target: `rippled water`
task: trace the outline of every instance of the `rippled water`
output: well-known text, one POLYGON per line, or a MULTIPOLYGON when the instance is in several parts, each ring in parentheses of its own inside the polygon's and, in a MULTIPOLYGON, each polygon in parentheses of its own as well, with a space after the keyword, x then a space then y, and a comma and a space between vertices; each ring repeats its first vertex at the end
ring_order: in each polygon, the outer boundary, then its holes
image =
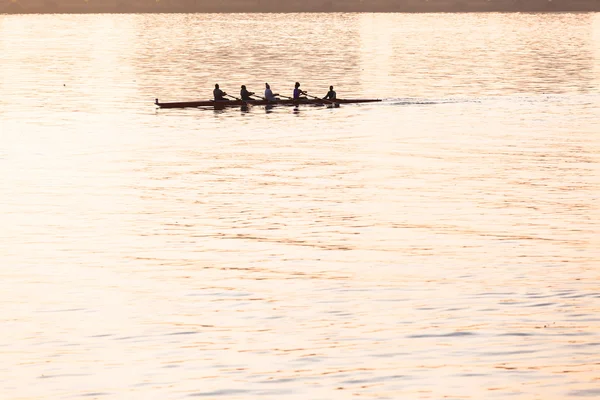
POLYGON ((96 398, 143 399, 205 398, 390 399, 558 399, 600 396, 600 14, 441 14, 432 15, 370 14, 190 15, 61 15, 0 16, 0 318, 0 397, 4 399, 96 398), (277 92, 288 95, 297 79, 308 92, 323 96, 331 83, 341 97, 377 97, 385 100, 378 104, 239 110, 156 110, 152 102, 208 99, 215 82, 234 94, 241 83, 258 92, 267 80, 277 92))

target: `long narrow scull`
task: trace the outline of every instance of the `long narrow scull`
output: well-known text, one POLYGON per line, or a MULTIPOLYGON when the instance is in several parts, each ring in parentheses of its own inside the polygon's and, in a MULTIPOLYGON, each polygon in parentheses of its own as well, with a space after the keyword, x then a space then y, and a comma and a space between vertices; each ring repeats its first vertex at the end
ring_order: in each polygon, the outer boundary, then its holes
POLYGON ((243 101, 239 100, 223 101, 213 101, 215 100, 203 101, 175 102, 166 102, 168 103, 159 102, 157 98, 154 103, 161 108, 179 108, 202 107, 228 107, 235 106, 258 105, 321 105, 340 104, 361 103, 380 102, 382 99, 341 99, 331 100, 317 99, 289 100, 281 100, 275 101, 259 100, 243 101))

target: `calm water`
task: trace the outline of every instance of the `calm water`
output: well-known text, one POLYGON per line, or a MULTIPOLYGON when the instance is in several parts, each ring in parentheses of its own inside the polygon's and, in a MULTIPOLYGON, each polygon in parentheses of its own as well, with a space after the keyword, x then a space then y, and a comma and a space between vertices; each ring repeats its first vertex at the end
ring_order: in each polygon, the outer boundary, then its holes
POLYGON ((5 399, 176 399, 194 396, 217 399, 349 399, 555 399, 600 397, 600 14, 372 15, 366 14, 238 15, 92 15, 0 16, 0 398, 5 399), (215 82, 234 94, 242 83, 259 92, 267 80, 277 92, 289 95, 297 79, 312 94, 323 96, 331 83, 342 97, 379 97, 381 104, 239 110, 156 110, 152 102, 208 99, 215 82))

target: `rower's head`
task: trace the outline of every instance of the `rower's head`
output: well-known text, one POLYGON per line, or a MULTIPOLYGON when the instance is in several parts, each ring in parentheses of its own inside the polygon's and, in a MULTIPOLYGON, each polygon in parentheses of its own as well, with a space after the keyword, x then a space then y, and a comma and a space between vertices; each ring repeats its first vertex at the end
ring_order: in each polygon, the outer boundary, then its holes
POLYGON ((333 86, 329 86, 331 87, 328 89, 333 90, 333 86))
POLYGON ((241 89, 246 89, 246 86, 245 85, 241 85, 241 89))
POLYGON ((266 89, 270 89, 270 85, 267 83, 265 83, 265 85, 266 89))
POLYGON ((298 82, 295 83, 295 88, 296 88, 300 87, 300 83, 298 82))
POLYGON ((219 89, 219 84, 215 84, 215 88, 218 89, 219 89))

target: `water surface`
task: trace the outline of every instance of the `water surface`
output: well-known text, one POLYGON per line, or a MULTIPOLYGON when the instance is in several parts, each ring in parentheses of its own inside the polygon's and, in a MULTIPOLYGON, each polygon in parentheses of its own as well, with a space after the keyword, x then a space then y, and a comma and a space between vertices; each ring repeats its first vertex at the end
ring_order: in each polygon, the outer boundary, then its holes
POLYGON ((600 260, 600 16, 596 14, 342 14, 220 15, 182 14, 178 15, 58 15, 0 16, 0 314, 0 391, 6 399, 119 398, 169 399, 178 398, 253 399, 260 398, 341 399, 360 397, 383 399, 555 399, 600 397, 600 293, 598 264, 600 260), (323 96, 332 84, 340 97, 382 97, 383 103, 326 107, 287 107, 216 110, 156 110, 152 102, 209 99, 214 82, 234 95, 242 83, 259 92, 268 81, 276 92, 289 95, 296 80, 310 93, 323 96))

